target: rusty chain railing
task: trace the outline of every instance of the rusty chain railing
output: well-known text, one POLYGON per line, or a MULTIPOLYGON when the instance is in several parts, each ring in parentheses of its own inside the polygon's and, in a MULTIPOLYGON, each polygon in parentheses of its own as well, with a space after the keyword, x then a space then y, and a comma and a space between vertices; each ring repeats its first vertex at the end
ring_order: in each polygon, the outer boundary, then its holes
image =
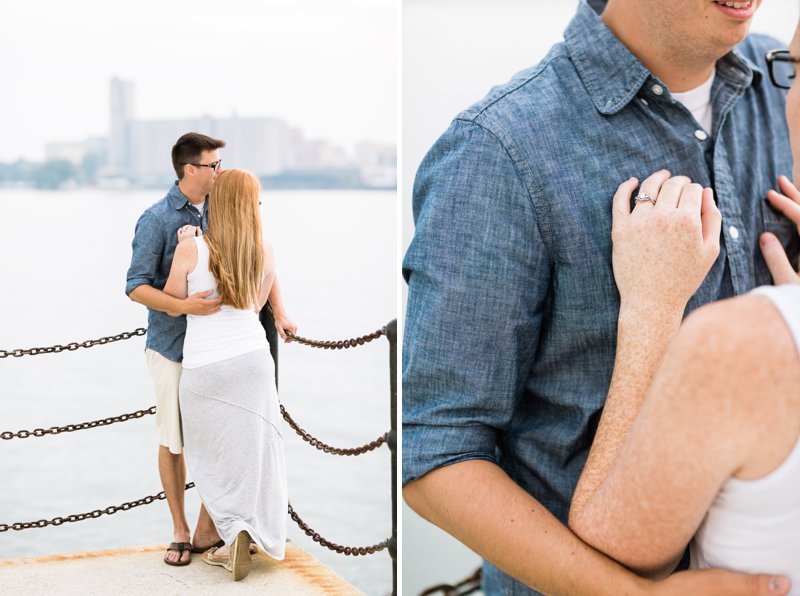
POLYGON ((290 331, 286 331, 287 336, 298 343, 312 347, 324 349, 331 349, 335 350, 352 348, 366 344, 386 334, 385 329, 379 329, 369 334, 351 339, 341 340, 325 341, 313 340, 297 336, 290 331))
POLYGON ((388 432, 367 444, 354 448, 339 448, 333 447, 312 436, 299 426, 292 418, 281 403, 280 408, 283 417, 293 430, 305 441, 314 447, 326 453, 345 456, 357 456, 375 450, 386 442, 388 436, 388 432))
MULTIPOLYGON (((152 406, 148 409, 92 421, 45 428, 37 428, 33 430, 20 430, 15 432, 9 431, 0 432, 0 440, 8 440, 19 438, 40 437, 106 426, 116 423, 140 418, 146 415, 155 415, 157 406, 152 406)), ((375 450, 386 442, 389 432, 385 433, 371 442, 355 448, 338 448, 327 444, 310 434, 297 424, 281 403, 280 408, 283 417, 293 430, 304 440, 314 447, 328 454, 347 456, 357 456, 375 450)))
MULTIPOLYGON (((93 421, 31 430, 8 431, 0 432, 0 440, 8 440, 19 438, 39 437, 100 427, 116 423, 140 418, 146 415, 156 414, 156 405, 147 409, 93 421)), ((145 335, 146 328, 137 328, 136 330, 98 339, 53 346, 24 349, 0 350, 0 358, 57 353, 102 345, 145 335)), ((388 432, 363 446, 352 448, 340 448, 334 447, 314 437, 297 424, 281 403, 280 407, 283 417, 293 430, 304 440, 314 447, 326 453, 345 456, 355 456, 375 450, 387 441, 388 432)), ((382 329, 367 335, 351 339, 335 341, 319 341, 296 336, 290 332, 286 332, 293 340, 301 344, 324 349, 336 349, 347 348, 363 345, 385 334, 382 329)))
MULTIPOLYGON (((396 387, 395 370, 396 348, 396 321, 392 321, 387 327, 363 336, 346 340, 324 341, 313 340, 287 333, 292 340, 303 345, 324 349, 347 349, 366 344, 382 336, 387 336, 390 342, 391 396, 392 430, 364 445, 354 448, 339 448, 333 447, 312 436, 297 424, 281 404, 280 409, 285 420, 303 440, 323 452, 336 455, 355 456, 372 451, 388 442, 392 455, 392 502, 393 532, 391 537, 371 546, 363 547, 342 546, 326 539, 306 524, 289 504, 288 513, 304 533, 322 546, 340 554, 355 556, 373 554, 388 548, 393 559, 393 593, 396 593, 396 432, 395 428, 396 408, 396 387)), ((92 519, 141 506, 166 498, 163 491, 157 494, 103 509, 97 509, 90 512, 56 517, 49 520, 42 519, 30 522, 0 523, 0 533, 11 530, 18 531, 92 519)), ((156 405, 145 410, 87 422, 12 432, 8 431, 0 433, 0 439, 5 440, 53 435, 109 425, 155 414, 156 405)), ((69 351, 117 342, 146 334, 146 328, 138 328, 133 331, 86 341, 54 346, 7 350, 0 349, 0 358, 31 356, 69 351)), ((193 482, 185 486, 186 491, 194 486, 193 482)))
MULTIPOLYGON (((157 494, 144 497, 135 501, 127 502, 117 506, 110 506, 104 509, 97 509, 91 512, 79 514, 72 514, 67 516, 54 518, 50 520, 43 519, 31 522, 17 522, 10 524, 0 523, 0 533, 10 530, 19 531, 34 528, 43 528, 51 525, 58 526, 64 523, 80 521, 87 519, 95 519, 103 515, 111 515, 119 511, 127 511, 141 505, 146 505, 158 500, 164 500, 166 497, 164 490, 157 494)), ((194 487, 194 483, 185 484, 185 491, 194 487)))
POLYGON ((59 344, 47 347, 39 347, 24 349, 19 348, 11 350, 0 349, 0 359, 11 357, 18 358, 24 356, 31 356, 44 354, 59 353, 66 351, 74 351, 80 348, 90 348, 99 345, 103 345, 129 339, 133 337, 142 336, 146 334, 147 330, 141 327, 130 332, 126 332, 93 340, 88 340, 81 342, 74 342, 64 345, 59 344))
POLYGON ((371 546, 365 547, 345 547, 329 541, 321 536, 304 522, 289 504, 288 512, 290 516, 304 532, 316 542, 323 546, 340 554, 352 556, 367 555, 376 553, 386 549, 389 545, 390 539, 386 539, 381 542, 371 546))
POLYGON ((439 584, 425 590, 418 595, 420 596, 432 596, 440 593, 444 596, 465 596, 473 593, 481 589, 482 568, 478 568, 472 575, 453 585, 449 584, 439 584))
MULTIPOLYGON (((139 506, 149 504, 159 500, 166 500, 165 491, 133 501, 127 502, 120 505, 106 507, 105 509, 97 509, 90 512, 56 517, 49 520, 43 519, 28 522, 0 523, 0 533, 6 532, 10 530, 19 531, 36 528, 43 528, 49 526, 59 526, 65 523, 69 523, 91 519, 95 519, 104 515, 112 515, 120 511, 126 511, 139 506)), ((321 545, 340 554, 354 556, 374 554, 388 547, 389 539, 368 547, 346 547, 327 540, 306 524, 294 510, 290 503, 288 509, 288 514, 308 536, 321 545)), ((195 486, 193 482, 185 485, 185 490, 189 490, 195 486)))
POLYGON ((23 430, 15 432, 7 431, 0 433, 0 439, 7 440, 18 438, 38 437, 76 431, 105 426, 116 423, 140 418, 146 415, 154 415, 156 412, 156 406, 152 406, 145 410, 139 410, 132 413, 86 422, 73 424, 69 424, 65 426, 54 426, 47 429, 41 428, 34 429, 33 431, 23 430))

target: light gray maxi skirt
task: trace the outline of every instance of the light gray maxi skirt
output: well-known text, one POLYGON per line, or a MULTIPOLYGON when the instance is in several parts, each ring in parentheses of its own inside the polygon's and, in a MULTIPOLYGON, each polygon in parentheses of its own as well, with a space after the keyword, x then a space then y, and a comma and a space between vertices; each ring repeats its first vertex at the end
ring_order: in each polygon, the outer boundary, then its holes
POLYGON ((260 350, 197 368, 184 369, 180 382, 180 402, 187 466, 203 503, 226 544, 232 544, 240 530, 247 531, 260 548, 273 558, 281 560, 284 556, 288 518, 288 494, 283 443, 283 423, 280 415, 275 379, 274 363, 268 350, 260 350))

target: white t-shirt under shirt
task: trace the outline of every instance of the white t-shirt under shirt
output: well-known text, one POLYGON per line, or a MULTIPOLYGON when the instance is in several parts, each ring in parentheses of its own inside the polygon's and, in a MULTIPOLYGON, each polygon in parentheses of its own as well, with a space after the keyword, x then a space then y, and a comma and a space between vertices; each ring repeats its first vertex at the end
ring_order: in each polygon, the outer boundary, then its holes
MULTIPOLYGON (((183 369, 195 368, 262 349, 268 350, 269 346, 265 332, 259 321, 255 308, 247 310, 236 309, 224 304, 219 311, 211 315, 187 315, 187 326, 183 351, 183 369)), ((188 295, 212 289, 211 298, 218 298, 216 283, 208 267, 209 253, 204 237, 194 237, 197 248, 197 264, 192 272, 188 273, 188 295)))
POLYGON ((680 93, 670 93, 673 99, 683 104, 692 114, 697 121, 709 135, 711 134, 712 122, 712 113, 711 90, 715 76, 713 69, 710 78, 702 84, 694 89, 680 93))
MULTIPOLYGON (((724 568, 744 572, 788 575, 792 581, 791 595, 800 595, 800 486, 800 439, 790 454, 773 472, 757 480, 741 480, 730 477, 721 487, 694 538, 690 546, 692 568, 724 568)), ((777 287, 768 286, 757 288, 753 292, 769 298, 780 313, 791 332, 800 353, 800 284, 788 284, 777 287)))

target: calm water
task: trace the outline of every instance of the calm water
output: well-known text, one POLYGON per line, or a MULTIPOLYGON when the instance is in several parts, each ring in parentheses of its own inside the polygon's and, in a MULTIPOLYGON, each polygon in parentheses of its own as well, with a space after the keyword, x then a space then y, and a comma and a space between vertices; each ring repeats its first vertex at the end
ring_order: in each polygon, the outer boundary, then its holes
MULTIPOLYGON (((47 192, 28 190, 1 190, 0 199, 0 349, 10 349, 82 341, 146 326, 146 310, 126 298, 124 288, 134 225, 141 211, 164 194, 157 191, 103 191, 47 192)), ((305 337, 340 340, 371 332, 396 317, 395 192, 272 191, 262 194, 265 234, 275 245, 278 273, 288 311, 305 337)), ((0 523, 34 520, 99 509, 159 492, 154 416, 69 434, 0 443, 0 523)), ((144 337, 62 354, 0 360, 0 432, 87 421, 151 407, 155 401, 143 355, 144 337)), ((281 400, 300 425, 329 444, 345 447, 360 445, 384 433, 389 427, 388 341, 382 339, 355 350, 328 352, 297 345, 282 345, 279 360, 281 400)), ((286 445, 291 503, 308 524, 334 543, 357 546, 375 544, 391 534, 390 458, 386 447, 357 458, 334 457, 313 449, 287 428, 286 445)), ((171 523, 165 500, 125 512, 63 526, 0 534, 0 559, 171 542, 171 523)), ((385 594, 391 591, 391 561, 386 551, 369 557, 349 558, 318 547, 290 521, 289 537, 368 594, 385 594)), ((192 524, 199 507, 196 491, 187 491, 187 514, 192 524)))

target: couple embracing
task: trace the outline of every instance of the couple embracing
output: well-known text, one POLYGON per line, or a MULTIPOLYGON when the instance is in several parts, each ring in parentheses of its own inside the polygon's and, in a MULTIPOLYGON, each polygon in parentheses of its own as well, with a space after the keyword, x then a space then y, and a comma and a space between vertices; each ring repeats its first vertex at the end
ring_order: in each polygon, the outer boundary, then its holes
POLYGON ((788 51, 772 38, 747 33, 761 0, 582 0, 563 38, 539 65, 522 72, 457 117, 421 163, 414 189, 415 236, 403 262, 409 289, 403 364, 403 493, 410 506, 484 557, 483 589, 486 594, 800 594, 800 279, 790 263, 799 253, 800 193, 787 175, 800 182, 800 90, 795 75, 800 57, 800 31, 788 51))
POLYGON ((204 562, 230 570, 237 581, 248 575, 256 545, 274 559, 284 559, 288 500, 283 444, 274 365, 257 312, 270 300, 277 330, 284 339, 296 329, 284 312, 271 247, 263 242, 260 214, 260 183, 254 175, 244 170, 222 171, 219 150, 226 142, 193 132, 179 138, 172 150, 172 163, 178 178, 165 197, 147 209, 137 222, 126 289, 129 298, 148 307, 146 358, 157 396, 158 466, 174 526, 174 538, 163 560, 167 565, 189 565, 192 553, 203 553, 204 562), (193 538, 183 508, 187 464, 203 504, 193 538))

